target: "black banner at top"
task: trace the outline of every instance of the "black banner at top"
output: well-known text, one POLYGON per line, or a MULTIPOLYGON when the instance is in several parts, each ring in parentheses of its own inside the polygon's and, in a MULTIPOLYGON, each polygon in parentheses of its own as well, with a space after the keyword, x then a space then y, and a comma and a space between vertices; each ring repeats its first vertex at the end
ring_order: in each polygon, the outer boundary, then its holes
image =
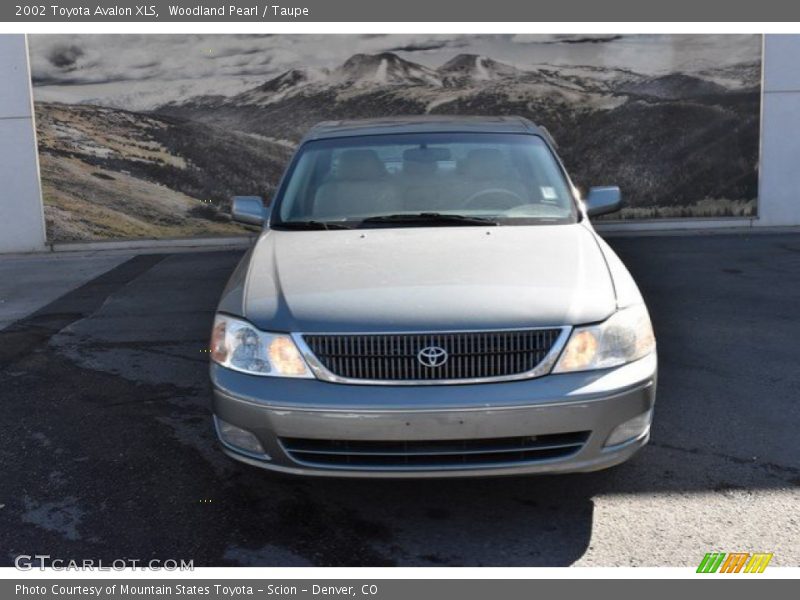
POLYGON ((0 21, 5 22, 227 22, 250 23, 277 22, 662 22, 759 22, 800 21, 800 4, 781 0, 761 0, 757 2, 738 0, 672 0, 668 2, 643 2, 639 0, 542 0, 525 2, 520 0, 454 0, 434 2, 427 0, 384 1, 374 0, 288 0, 286 4, 269 0, 46 0, 39 2, 27 0, 0 3, 0 21))

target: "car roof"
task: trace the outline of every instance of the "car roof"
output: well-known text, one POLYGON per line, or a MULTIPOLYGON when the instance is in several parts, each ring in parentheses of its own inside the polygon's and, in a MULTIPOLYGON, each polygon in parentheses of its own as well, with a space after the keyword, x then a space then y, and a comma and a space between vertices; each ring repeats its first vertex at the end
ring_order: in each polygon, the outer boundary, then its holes
POLYGON ((529 120, 518 116, 456 116, 427 115, 423 116, 412 116, 346 120, 326 121, 317 124, 308 131, 303 141, 317 140, 344 137, 392 134, 421 133, 524 133, 542 136, 552 143, 550 135, 543 127, 539 127, 529 120))

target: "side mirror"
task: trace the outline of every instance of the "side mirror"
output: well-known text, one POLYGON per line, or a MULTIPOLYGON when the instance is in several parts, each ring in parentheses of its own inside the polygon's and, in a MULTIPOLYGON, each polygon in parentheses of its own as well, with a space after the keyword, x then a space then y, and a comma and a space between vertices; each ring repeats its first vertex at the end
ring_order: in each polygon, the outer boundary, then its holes
POLYGON ((232 199, 232 207, 231 209, 232 219, 239 222, 252 225, 263 225, 266 219, 266 212, 262 198, 258 196, 234 196, 232 199))
POLYGON ((620 210, 622 205, 622 201, 620 188, 615 186, 607 186, 603 187, 594 187, 590 188, 589 193, 585 201, 586 208, 588 216, 592 217, 615 212, 620 210))

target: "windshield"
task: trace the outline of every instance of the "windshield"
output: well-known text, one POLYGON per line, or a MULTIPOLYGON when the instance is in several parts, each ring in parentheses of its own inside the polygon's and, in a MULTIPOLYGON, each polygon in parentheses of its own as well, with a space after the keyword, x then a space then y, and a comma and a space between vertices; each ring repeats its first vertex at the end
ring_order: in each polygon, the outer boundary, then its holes
POLYGON ((517 134, 426 134, 379 135, 313 141, 304 145, 294 163, 279 195, 272 221, 272 227, 301 228, 305 226, 319 228, 454 225, 516 225, 575 222, 577 214, 569 186, 549 147, 538 136, 517 134))

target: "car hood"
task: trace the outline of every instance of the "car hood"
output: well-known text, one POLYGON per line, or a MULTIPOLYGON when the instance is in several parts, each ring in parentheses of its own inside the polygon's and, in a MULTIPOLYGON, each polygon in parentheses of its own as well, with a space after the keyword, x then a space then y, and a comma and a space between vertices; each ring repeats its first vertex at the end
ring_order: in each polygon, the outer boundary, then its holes
POLYGON ((233 281, 226 293, 240 303, 243 316, 261 329, 279 331, 320 332, 368 332, 493 329, 589 323, 605 319, 617 308, 609 270, 592 232, 578 224, 545 226, 398 228, 322 231, 269 231, 261 236, 237 282, 233 281))

